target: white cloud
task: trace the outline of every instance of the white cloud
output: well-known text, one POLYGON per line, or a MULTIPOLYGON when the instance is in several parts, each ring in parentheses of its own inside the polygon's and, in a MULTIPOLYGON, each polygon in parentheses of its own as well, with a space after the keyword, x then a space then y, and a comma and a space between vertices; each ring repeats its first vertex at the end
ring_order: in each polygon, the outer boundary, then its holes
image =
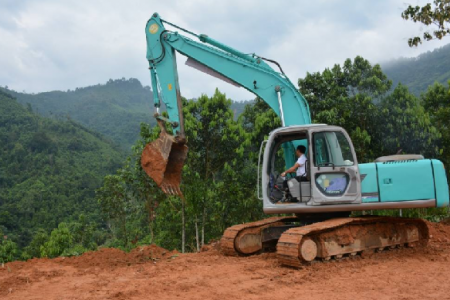
POLYGON ((399 1, 382 1, 383 5, 382 9, 370 6, 362 7, 357 18, 343 9, 339 11, 334 11, 332 18, 322 17, 301 22, 291 27, 287 33, 274 40, 273 45, 266 50, 271 57, 280 57, 279 62, 286 67, 286 72, 295 83, 298 78, 306 76, 306 72, 322 71, 327 67, 332 67, 335 63, 342 64, 346 58, 354 58, 359 54, 373 63, 380 63, 395 58, 416 56, 421 53, 443 45, 441 41, 426 42, 418 48, 410 48, 407 44, 408 38, 420 33, 421 28, 416 24, 401 19, 400 15, 402 10, 406 8, 406 4, 399 5, 399 1), (341 19, 347 20, 340 23, 334 20, 341 19), (362 19, 364 24, 359 23, 362 19))
MULTIPOLYGON (((106 82, 109 78, 136 77, 145 85, 150 85, 146 59, 144 26, 154 12, 159 12, 162 17, 194 32, 205 33, 243 52, 254 52, 279 61, 294 83, 308 72, 317 72, 359 54, 375 63, 402 56, 413 56, 436 47, 442 46, 444 42, 428 42, 413 50, 407 46, 407 38, 419 33, 421 29, 418 25, 401 19, 400 14, 406 5, 401 0, 367 1, 322 0, 314 1, 272 1, 242 0, 220 1, 192 0, 179 1, 171 0, 159 1, 137 0, 131 1, 107 0, 93 1, 59 0, 23 1, 3 0, 0 5, 0 85, 7 85, 18 91, 37 92, 52 90, 63 90, 106 82)), ((196 97, 203 93, 211 95, 217 87, 233 99, 250 99, 254 96, 243 89, 235 87, 184 66, 185 57, 178 57, 181 92, 187 97, 196 97)), ((427 1, 416 1, 410 4, 422 4, 427 1)))

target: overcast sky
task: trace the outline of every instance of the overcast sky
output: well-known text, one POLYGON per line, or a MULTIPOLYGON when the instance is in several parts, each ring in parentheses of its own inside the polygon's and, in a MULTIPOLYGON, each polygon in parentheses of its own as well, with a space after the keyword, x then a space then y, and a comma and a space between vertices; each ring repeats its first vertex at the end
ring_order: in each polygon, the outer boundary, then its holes
MULTIPOLYGON (((400 57, 411 57, 444 45, 445 41, 426 42, 419 47, 411 49, 407 44, 407 38, 425 31, 425 27, 401 19, 400 14, 409 4, 420 5, 432 1, 406 0, 296 0, 289 1, 245 0, 223 0, 219 1, 191 0, 176 1, 172 0, 17 0, 0 0, 0 84, 18 91, 37 92, 72 89, 105 82, 111 79, 136 77, 145 85, 151 85, 146 58, 145 25, 153 12, 158 12, 162 18, 195 32, 205 34, 246 53, 254 53, 277 60, 294 83, 308 72, 316 72, 359 55, 376 63, 400 57)), ((185 66, 185 58, 181 56, 178 60, 181 92, 186 98, 196 97, 204 93, 211 95, 216 87, 235 100, 253 99, 253 95, 242 88, 235 87, 185 66)))

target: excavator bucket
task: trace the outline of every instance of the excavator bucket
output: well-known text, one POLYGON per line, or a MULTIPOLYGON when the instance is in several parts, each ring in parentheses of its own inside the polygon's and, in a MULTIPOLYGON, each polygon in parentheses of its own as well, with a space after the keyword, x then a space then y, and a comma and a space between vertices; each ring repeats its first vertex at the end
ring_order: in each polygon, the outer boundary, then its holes
POLYGON ((147 144, 144 149, 141 156, 141 165, 148 176, 152 178, 165 194, 182 196, 182 193, 180 189, 181 178, 181 174, 184 163, 187 156, 188 148, 185 141, 177 141, 176 137, 173 136, 166 132, 165 128, 161 127, 162 129, 159 138, 154 141, 147 144))

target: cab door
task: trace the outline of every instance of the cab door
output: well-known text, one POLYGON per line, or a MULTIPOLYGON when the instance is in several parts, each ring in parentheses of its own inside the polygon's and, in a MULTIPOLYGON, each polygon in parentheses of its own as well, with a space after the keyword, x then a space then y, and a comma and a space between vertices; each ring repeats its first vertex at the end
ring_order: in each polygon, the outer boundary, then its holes
POLYGON ((356 203, 361 203, 361 182, 357 160, 352 142, 345 130, 339 127, 330 126, 314 129, 310 129, 310 141, 309 146, 310 154, 309 163, 311 187, 312 187, 312 196, 311 200, 308 204, 312 205, 356 203))

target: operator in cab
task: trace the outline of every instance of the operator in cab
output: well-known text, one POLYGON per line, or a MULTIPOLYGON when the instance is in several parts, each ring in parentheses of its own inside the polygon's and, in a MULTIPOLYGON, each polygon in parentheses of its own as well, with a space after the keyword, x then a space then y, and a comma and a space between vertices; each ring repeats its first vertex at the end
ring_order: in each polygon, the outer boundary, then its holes
MULTIPOLYGON (((306 146, 300 145, 296 148, 296 155, 298 158, 297 162, 290 168, 285 171, 280 175, 285 178, 288 173, 296 172, 296 176, 295 179, 299 182, 303 181, 307 181, 306 172, 306 163, 307 159, 305 155, 306 150, 306 146)), ((290 179, 286 179, 285 181, 284 179, 283 186, 284 190, 288 189, 287 181, 290 179)))

